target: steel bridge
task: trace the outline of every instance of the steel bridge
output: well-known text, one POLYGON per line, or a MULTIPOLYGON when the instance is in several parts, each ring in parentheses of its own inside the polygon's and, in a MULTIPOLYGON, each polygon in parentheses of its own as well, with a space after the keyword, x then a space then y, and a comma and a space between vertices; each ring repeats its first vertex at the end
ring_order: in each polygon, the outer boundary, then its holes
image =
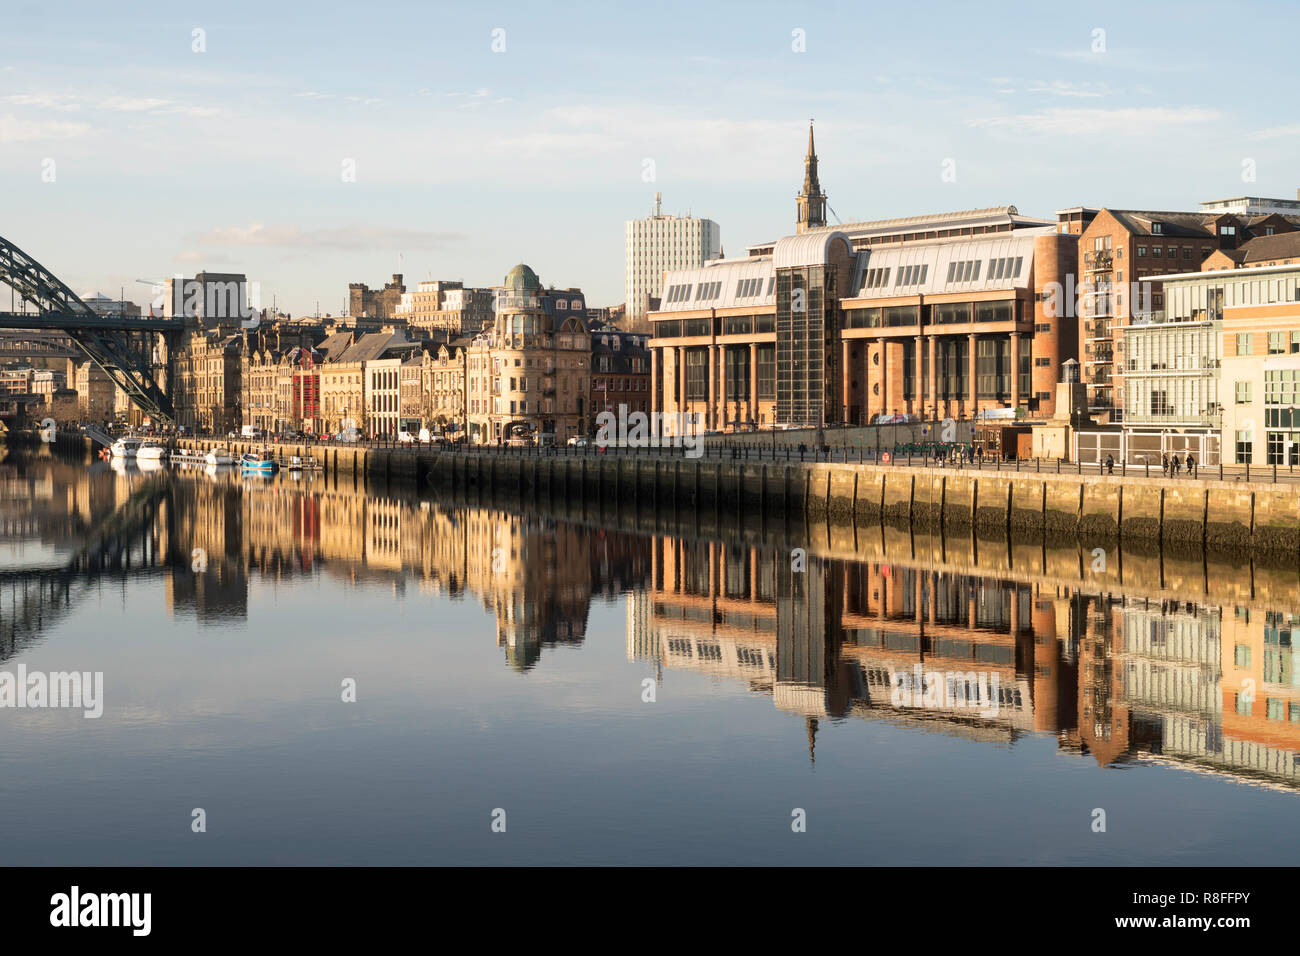
POLYGON ((123 315, 101 315, 90 308, 56 276, 9 241, 0 236, 0 284, 8 285, 23 302, 24 311, 0 311, 0 330, 22 330, 37 333, 62 333, 80 353, 96 364, 133 403, 155 421, 174 421, 173 403, 155 374, 154 350, 161 335, 169 353, 184 325, 184 320, 123 315))
POLYGON ((27 358, 84 359, 84 353, 74 344, 69 336, 60 332, 46 332, 15 330, 13 331, 0 331, 0 359, 27 358))

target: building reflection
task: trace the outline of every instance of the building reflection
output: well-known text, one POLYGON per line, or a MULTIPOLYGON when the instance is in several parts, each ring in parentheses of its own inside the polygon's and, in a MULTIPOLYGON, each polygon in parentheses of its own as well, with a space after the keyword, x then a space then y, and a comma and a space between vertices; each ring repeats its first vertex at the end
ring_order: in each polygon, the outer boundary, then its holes
POLYGON ((447 508, 426 499, 369 494, 357 487, 329 487, 326 482, 268 482, 209 475, 201 471, 178 474, 171 491, 167 546, 172 566, 168 597, 174 608, 192 607, 201 619, 247 614, 247 575, 280 580, 317 575, 348 587, 385 587, 401 598, 410 586, 422 595, 455 599, 474 597, 495 620, 497 641, 508 664, 523 672, 535 667, 545 648, 584 642, 591 602, 619 599, 624 591, 643 587, 649 565, 649 541, 626 535, 609 535, 539 517, 521 516, 500 510, 447 508), (199 548, 207 558, 206 570, 195 574, 189 558, 199 548))
POLYGON ((96 576, 159 575, 169 611, 211 626, 248 620, 250 582, 318 579, 329 587, 378 589, 404 601, 474 600, 493 621, 492 633, 506 665, 523 673, 537 667, 547 649, 585 644, 593 602, 626 602, 626 657, 647 664, 662 682, 688 671, 740 685, 801 722, 811 759, 825 721, 879 720, 1008 746, 1029 733, 1052 735, 1062 751, 1108 766, 1159 761, 1269 786, 1300 789, 1300 678, 1294 665, 1292 636, 1300 625, 1295 582, 1263 601, 1246 588, 1239 604, 1184 600, 1136 575, 1109 591, 1092 583, 1020 574, 935 552, 886 561, 881 553, 858 560, 832 559, 765 545, 622 532, 495 508, 468 508, 326 482, 255 481, 197 471, 158 474, 12 457, 0 464, 0 549, 4 549, 0 657, 16 654, 61 618, 96 576), (969 693, 983 680, 990 696, 969 693))
POLYGON ((1300 788, 1300 681, 1293 666, 1291 638, 1300 614, 1098 594, 954 572, 878 563, 831 561, 809 556, 799 572, 789 551, 662 537, 654 539, 650 588, 628 599, 627 657, 653 665, 663 681, 675 669, 743 683, 751 692, 768 695, 778 709, 805 718, 811 754, 820 720, 877 719, 1006 745, 1031 732, 1054 735, 1062 750, 1112 766, 1139 759, 1164 762, 1286 788, 1300 788), (995 688, 996 706, 973 706, 969 695, 897 696, 900 684, 920 688, 928 678, 977 678, 995 688))

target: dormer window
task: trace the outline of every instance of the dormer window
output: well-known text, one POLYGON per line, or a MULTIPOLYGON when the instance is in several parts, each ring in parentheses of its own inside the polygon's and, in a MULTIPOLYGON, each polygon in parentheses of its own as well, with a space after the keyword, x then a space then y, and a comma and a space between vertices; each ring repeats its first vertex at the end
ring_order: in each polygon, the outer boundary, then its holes
POLYGON ((1153 222, 1151 225, 1151 233, 1154 235, 1162 235, 1162 223, 1158 222, 1153 222))

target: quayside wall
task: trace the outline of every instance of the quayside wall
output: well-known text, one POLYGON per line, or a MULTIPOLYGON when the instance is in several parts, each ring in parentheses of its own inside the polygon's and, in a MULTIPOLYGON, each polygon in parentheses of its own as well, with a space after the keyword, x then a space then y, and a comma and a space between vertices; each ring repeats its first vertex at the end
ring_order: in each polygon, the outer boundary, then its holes
MULTIPOLYGON (((583 498, 635 507, 642 503, 696 511, 760 511, 774 516, 791 515, 847 527, 875 522, 954 532, 966 529, 1007 534, 1065 536, 1194 553, 1203 550, 1268 552, 1300 558, 1300 483, 1063 473, 856 463, 754 461, 647 454, 549 454, 281 444, 278 453, 313 455, 326 475, 378 482, 405 482, 447 490, 509 491, 526 499, 583 498)), ((181 446, 205 450, 223 443, 237 456, 257 446, 236 442, 186 441, 181 446)))

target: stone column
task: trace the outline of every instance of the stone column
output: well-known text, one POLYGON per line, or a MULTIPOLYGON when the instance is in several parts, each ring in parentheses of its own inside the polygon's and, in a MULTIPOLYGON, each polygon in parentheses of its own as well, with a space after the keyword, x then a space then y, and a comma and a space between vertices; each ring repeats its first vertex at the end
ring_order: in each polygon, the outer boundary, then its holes
POLYGON ((841 348, 842 404, 841 424, 850 424, 850 415, 852 391, 851 340, 841 339, 841 348))
POLYGON ((716 427, 716 419, 715 404, 717 400, 717 381, 718 353, 719 349, 715 344, 707 347, 706 357, 707 403, 705 417, 705 428, 712 429, 716 427))
POLYGON ((918 334, 915 338, 915 380, 913 389, 917 413, 923 417, 925 398, 925 381, 923 357, 925 345, 925 337, 918 334))
POLYGON ((880 389, 880 413, 885 414, 890 414, 889 401, 889 382, 887 370, 888 366, 888 339, 879 337, 876 341, 880 358, 879 367, 878 382, 880 389))
POLYGON ((684 414, 686 410, 686 347, 677 347, 676 352, 675 372, 676 370, 675 389, 677 396, 677 407, 676 411, 680 414, 684 414))
POLYGON ((974 419, 978 403, 978 334, 971 332, 969 336, 968 374, 969 380, 968 384, 969 392, 969 417, 974 419))
POLYGON ((652 412, 661 412, 660 387, 661 363, 660 357, 661 349, 657 348, 650 348, 651 366, 651 385, 650 408, 652 412))
POLYGON ((1020 350, 1020 333, 1013 331, 1010 335, 1011 386, 1010 391, 1012 409, 1018 407, 1020 403, 1019 380, 1020 350))
POLYGON ((937 336, 931 334, 928 338, 929 344, 929 394, 930 412, 934 420, 940 418, 938 407, 938 390, 937 345, 937 336))

